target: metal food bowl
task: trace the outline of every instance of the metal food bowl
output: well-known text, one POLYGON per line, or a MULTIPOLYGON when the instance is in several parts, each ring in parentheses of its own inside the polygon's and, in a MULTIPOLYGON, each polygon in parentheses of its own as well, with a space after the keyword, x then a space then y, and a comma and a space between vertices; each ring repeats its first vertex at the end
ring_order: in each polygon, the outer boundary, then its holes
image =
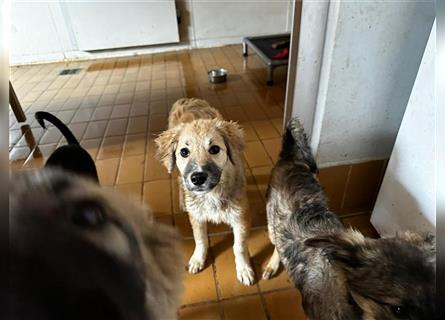
POLYGON ((208 74, 209 81, 212 83, 221 83, 226 81, 227 79, 227 75, 228 73, 226 69, 222 68, 218 69, 214 69, 209 71, 208 74))

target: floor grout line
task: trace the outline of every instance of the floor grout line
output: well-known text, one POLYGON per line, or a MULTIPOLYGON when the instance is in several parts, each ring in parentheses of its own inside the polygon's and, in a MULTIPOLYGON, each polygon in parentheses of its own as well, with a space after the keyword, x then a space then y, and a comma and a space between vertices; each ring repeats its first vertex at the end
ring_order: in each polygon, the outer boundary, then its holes
MULTIPOLYGON (((189 307, 193 307, 216 303, 218 304, 224 302, 245 298, 259 296, 261 292, 257 292, 255 293, 248 293, 235 296, 228 298, 222 298, 218 300, 212 300, 197 302, 195 303, 185 304, 180 307, 180 309, 183 309, 189 307)), ((273 294, 273 293, 291 290, 296 289, 293 287, 285 287, 287 288, 283 288, 271 289, 261 293, 265 295, 273 294)))

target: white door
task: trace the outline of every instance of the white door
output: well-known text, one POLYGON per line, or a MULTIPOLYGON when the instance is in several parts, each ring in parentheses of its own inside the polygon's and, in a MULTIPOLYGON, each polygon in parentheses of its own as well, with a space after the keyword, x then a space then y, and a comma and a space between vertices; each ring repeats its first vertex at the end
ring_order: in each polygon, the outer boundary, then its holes
POLYGON ((175 4, 175 0, 155 0, 157 1, 125 2, 113 2, 97 1, 91 2, 61 2, 62 7, 69 30, 72 30, 72 40, 76 42, 79 50, 86 51, 152 45, 179 42, 179 36, 175 4))

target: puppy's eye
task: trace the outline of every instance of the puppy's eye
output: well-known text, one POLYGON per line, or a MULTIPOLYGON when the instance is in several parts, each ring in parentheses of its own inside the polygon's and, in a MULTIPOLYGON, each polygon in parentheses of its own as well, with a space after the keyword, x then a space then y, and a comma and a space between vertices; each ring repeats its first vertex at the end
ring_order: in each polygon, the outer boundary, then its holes
POLYGON ((408 317, 408 310, 405 308, 401 306, 391 306, 391 311, 394 316, 398 319, 407 319, 408 317))
POLYGON ((214 155, 219 153, 220 151, 220 147, 216 145, 214 145, 210 147, 209 152, 210 154, 214 155))
POLYGON ((185 158, 189 156, 190 152, 189 149, 185 148, 182 148, 180 151, 181 156, 185 158))
POLYGON ((76 225, 83 227, 98 227, 102 225, 106 222, 106 216, 103 208, 99 205, 95 203, 87 202, 79 203, 74 206, 73 211, 71 218, 72 222, 76 225))

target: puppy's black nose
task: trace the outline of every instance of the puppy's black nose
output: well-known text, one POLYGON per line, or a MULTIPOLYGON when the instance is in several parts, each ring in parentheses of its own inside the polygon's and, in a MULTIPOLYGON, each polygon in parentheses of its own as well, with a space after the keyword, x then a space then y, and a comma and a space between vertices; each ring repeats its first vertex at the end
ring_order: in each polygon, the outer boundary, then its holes
POLYGON ((194 185, 199 186, 205 183, 206 179, 207 181, 208 174, 204 172, 196 172, 191 175, 191 181, 194 185))

